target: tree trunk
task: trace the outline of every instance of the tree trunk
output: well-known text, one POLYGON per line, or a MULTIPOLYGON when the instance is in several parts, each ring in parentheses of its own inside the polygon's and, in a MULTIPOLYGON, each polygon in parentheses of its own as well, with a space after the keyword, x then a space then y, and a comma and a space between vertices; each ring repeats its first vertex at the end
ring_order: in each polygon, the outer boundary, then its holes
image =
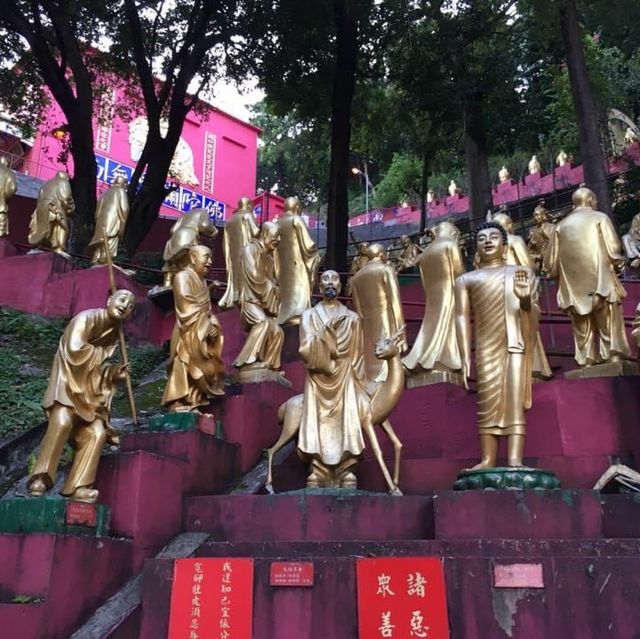
POLYGON ((486 140, 482 115, 481 95, 476 92, 466 96, 464 103, 464 135, 467 172, 469 183, 469 217, 471 228, 477 223, 483 222, 488 210, 492 210, 493 204, 491 186, 491 179, 489 173, 486 140))
POLYGON ((92 108, 89 104, 88 114, 86 108, 80 110, 84 112, 82 116, 78 114, 66 114, 70 133, 70 151, 74 166, 74 175, 71 181, 75 207, 70 245, 71 252, 79 254, 85 253, 95 226, 95 214, 97 201, 96 190, 97 186, 96 169, 96 160, 93 146, 92 113, 92 108))
POLYGON ((327 250, 325 264, 329 267, 341 272, 347 272, 348 220, 348 197, 349 155, 351 128, 351 109, 354 91, 357 59, 357 23, 355 17, 350 13, 349 0, 334 0, 334 11, 336 30, 336 48, 335 75, 332 94, 331 133, 331 154, 327 222, 327 250))
POLYGON ((562 33, 580 141, 580 148, 586 185, 596 193, 600 209, 610 215, 612 214, 609 190, 607 185, 606 158, 601 145, 598 118, 598 110, 590 87, 575 0, 563 0, 559 10, 562 33))

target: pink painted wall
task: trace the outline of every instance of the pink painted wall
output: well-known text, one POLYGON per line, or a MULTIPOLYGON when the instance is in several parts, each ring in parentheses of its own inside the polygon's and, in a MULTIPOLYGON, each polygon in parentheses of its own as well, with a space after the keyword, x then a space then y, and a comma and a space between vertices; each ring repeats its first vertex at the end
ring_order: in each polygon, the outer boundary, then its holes
MULTIPOLYGON (((189 114, 183 128, 181 137, 191 150, 193 161, 193 173, 199 184, 193 185, 181 181, 179 190, 172 194, 172 206, 163 206, 160 211, 161 217, 177 217, 191 208, 208 207, 220 222, 233 212, 240 197, 244 196, 253 197, 256 191, 257 145, 260 129, 211 106, 205 115, 189 114)), ((134 149, 130 141, 129 120, 125 121, 107 105, 101 108, 109 111, 108 125, 100 125, 94 121, 95 150, 98 160, 99 193, 119 174, 130 175, 136 163, 134 149)), ((65 124, 66 120, 56 102, 52 103, 35 138, 33 147, 26 157, 23 170, 31 175, 45 179, 52 177, 56 171, 63 170, 73 173, 73 164, 71 159, 65 164, 57 159, 63 148, 62 143, 51 135, 52 129, 65 124)), ((115 89, 114 103, 122 93, 115 89)), ((132 114, 131 122, 139 116, 132 114)))

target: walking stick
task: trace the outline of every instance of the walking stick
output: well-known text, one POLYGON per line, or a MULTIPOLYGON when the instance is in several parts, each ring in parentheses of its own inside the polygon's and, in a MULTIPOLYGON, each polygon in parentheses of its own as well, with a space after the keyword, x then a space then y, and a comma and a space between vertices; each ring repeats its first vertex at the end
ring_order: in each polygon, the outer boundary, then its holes
MULTIPOLYGON (((138 425, 139 421, 135 404, 130 373, 128 368, 129 362, 122 322, 118 321, 118 333, 120 345, 122 360, 126 368, 125 380, 127 391, 130 409, 134 424, 138 425)), ((116 290, 115 276, 114 269, 108 245, 106 233, 103 227, 102 232, 102 236, 108 269, 111 294, 114 294, 116 290)))

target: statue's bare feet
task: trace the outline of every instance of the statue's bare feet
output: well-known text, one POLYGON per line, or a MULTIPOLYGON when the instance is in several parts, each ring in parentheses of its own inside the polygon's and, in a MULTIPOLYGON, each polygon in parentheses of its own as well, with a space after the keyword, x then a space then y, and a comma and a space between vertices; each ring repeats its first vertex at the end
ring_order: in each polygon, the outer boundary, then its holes
POLYGON ((270 484, 265 484, 265 488, 266 492, 270 495, 275 495, 275 492, 272 484, 268 483, 270 484))
POLYGON ((69 496, 69 500, 74 501, 88 503, 95 503, 97 500, 99 494, 98 490, 85 487, 77 488, 73 494, 69 496))
POLYGON ((34 479, 29 486, 28 490, 30 495, 36 497, 40 497, 45 494, 47 489, 45 483, 40 479, 34 479))
POLYGON ((308 488, 318 488, 320 485, 319 477, 313 472, 307 477, 306 486, 308 488))
POLYGON ((342 478, 340 482, 341 488, 356 489, 357 487, 357 479, 354 473, 346 473, 342 478))
POLYGON ((512 460, 508 460, 508 464, 507 462, 508 467, 515 468, 520 468, 524 467, 523 461, 519 459, 516 459, 512 460))
POLYGON ((487 469, 496 467, 494 466, 496 465, 488 461, 481 461, 481 462, 472 467, 468 469, 465 469, 466 472, 471 471, 487 469))
POLYGON ((390 491, 390 495, 395 496, 403 496, 403 494, 400 489, 396 486, 391 490, 390 491))

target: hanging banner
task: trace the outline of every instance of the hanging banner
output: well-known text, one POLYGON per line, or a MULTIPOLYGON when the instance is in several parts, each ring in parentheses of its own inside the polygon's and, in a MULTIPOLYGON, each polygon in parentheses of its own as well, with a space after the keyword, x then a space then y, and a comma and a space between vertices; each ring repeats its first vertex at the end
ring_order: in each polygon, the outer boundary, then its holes
POLYGON ((199 558, 175 560, 171 600, 168 639, 252 639, 253 597, 253 560, 242 558, 199 558))
POLYGON ((357 582, 359 639, 379 639, 384 638, 407 639, 450 639, 442 559, 434 557, 404 557, 400 558, 369 558, 357 559, 357 582))

